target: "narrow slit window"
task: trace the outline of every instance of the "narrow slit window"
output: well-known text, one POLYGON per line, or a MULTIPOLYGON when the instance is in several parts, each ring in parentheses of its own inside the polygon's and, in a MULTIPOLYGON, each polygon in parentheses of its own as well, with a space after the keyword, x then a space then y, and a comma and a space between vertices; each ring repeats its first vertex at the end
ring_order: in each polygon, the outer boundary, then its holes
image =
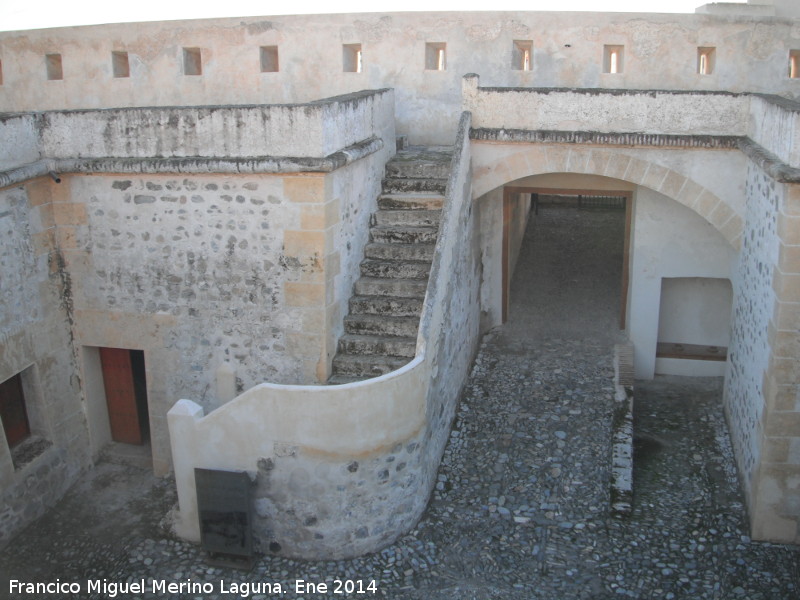
POLYGON ((0 384, 0 418, 9 448, 13 448, 29 437, 31 433, 26 407, 21 375, 17 374, 10 379, 0 384))
POLYGON ((62 58, 60 54, 46 54, 46 71, 48 80, 62 80, 63 78, 62 58))
POLYGON ((260 69, 262 73, 277 72, 279 71, 279 63, 278 46, 260 46, 260 69))
POLYGON ((116 78, 126 78, 130 77, 129 59, 127 51, 112 51, 112 64, 113 76, 116 78))
POLYGON ((698 74, 709 75, 714 72, 715 64, 715 48, 711 47, 698 47, 697 64, 697 70, 698 74))
POLYGON ((2 60, 0 60, 0 85, 3 85, 3 75, 2 64, 2 60))
POLYGON ((623 72, 624 64, 624 46, 618 45, 606 45, 604 48, 604 73, 616 74, 623 72))
POLYGON ((524 71, 532 71, 532 41, 528 40, 516 40, 513 42, 512 57, 512 69, 524 71))
POLYGON ((426 57, 425 70, 446 71, 446 43, 426 43, 426 57))
POLYGON ((796 79, 800 79, 800 49, 790 50, 789 59, 789 78, 796 79))
POLYGON ((345 44, 343 47, 343 71, 347 72, 362 73, 362 49, 361 44, 345 44))
POLYGON ((198 76, 202 75, 202 54, 200 48, 183 48, 183 59, 184 75, 191 76, 198 76))

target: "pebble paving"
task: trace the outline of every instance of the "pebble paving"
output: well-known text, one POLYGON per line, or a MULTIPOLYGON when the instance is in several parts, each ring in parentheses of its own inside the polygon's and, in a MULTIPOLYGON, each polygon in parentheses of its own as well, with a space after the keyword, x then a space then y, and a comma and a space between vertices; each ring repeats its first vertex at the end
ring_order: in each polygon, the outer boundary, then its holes
MULTIPOLYGON (((564 285, 588 285, 598 299, 606 293, 587 283, 581 269, 595 272, 605 281, 607 273, 589 260, 573 260, 584 243, 600 256, 607 240, 618 240, 619 218, 610 214, 583 217, 586 229, 579 228, 577 212, 543 208, 537 221, 529 227, 518 270, 523 283, 514 282, 510 325, 490 332, 482 342, 456 416, 429 506, 418 526, 383 551, 348 561, 308 562, 261 555, 250 573, 208 565, 199 547, 172 538, 159 522, 175 501, 174 485, 127 466, 103 463, 49 515, 29 529, 0 554, 2 579, 79 582, 104 578, 113 583, 146 581, 146 593, 120 594, 123 598, 386 598, 394 600, 585 599, 620 598, 794 600, 800 597, 800 548, 752 541, 747 534, 746 516, 721 406, 721 379, 662 377, 636 384, 634 500, 632 515, 620 519, 609 513, 609 466, 613 387, 611 315, 590 315, 592 308, 580 308, 586 320, 581 335, 554 331, 551 319, 530 318, 530 311, 537 306, 531 277, 537 268, 549 268, 558 255, 563 262, 557 272, 564 285), (132 499, 121 508, 128 517, 118 518, 93 508, 108 490, 125 488, 132 499), (152 592, 152 581, 206 584, 209 591, 152 592), (343 581, 341 593, 298 593, 297 579, 316 584, 343 581), (267 582, 272 589, 254 589, 267 582)), ((78 596, 51 594, 47 598, 107 598, 111 595, 82 593, 78 596)), ((535 310, 570 310, 561 303, 535 310)))

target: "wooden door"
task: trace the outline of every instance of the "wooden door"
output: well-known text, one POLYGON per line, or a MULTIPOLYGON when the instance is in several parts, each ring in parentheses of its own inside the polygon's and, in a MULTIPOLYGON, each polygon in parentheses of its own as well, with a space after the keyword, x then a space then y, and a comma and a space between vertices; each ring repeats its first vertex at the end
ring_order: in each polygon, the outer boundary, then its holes
POLYGON ((0 384, 0 417, 9 447, 14 447, 30 435, 30 429, 26 410, 23 389, 20 375, 17 375, 0 384))
POLYGON ((112 437, 114 441, 132 444, 142 444, 144 440, 140 418, 140 410, 137 402, 131 357, 131 353, 128 349, 106 348, 100 348, 100 353, 107 406, 112 437))

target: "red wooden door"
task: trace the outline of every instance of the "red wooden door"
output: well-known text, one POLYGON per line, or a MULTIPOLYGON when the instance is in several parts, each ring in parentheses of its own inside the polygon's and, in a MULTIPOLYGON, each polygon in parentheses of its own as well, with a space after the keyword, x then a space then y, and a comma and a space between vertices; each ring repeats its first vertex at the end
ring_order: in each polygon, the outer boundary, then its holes
POLYGON ((136 397, 130 351, 126 349, 106 348, 100 348, 100 353, 108 412, 112 438, 114 441, 133 444, 143 444, 143 437, 136 397))
POLYGON ((0 384, 0 417, 9 447, 13 447, 28 437, 30 432, 21 380, 21 376, 17 375, 0 384))

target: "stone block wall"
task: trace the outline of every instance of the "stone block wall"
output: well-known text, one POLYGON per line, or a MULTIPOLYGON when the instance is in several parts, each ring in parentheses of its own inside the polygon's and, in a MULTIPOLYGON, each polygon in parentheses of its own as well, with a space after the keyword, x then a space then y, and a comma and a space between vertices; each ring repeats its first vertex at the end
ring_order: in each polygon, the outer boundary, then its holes
POLYGON ((754 537, 800 544, 800 360, 800 255, 800 193, 797 184, 777 185, 773 182, 766 198, 770 203, 776 222, 772 243, 777 253, 777 262, 773 264, 771 282, 772 302, 766 337, 771 352, 765 370, 762 374, 763 403, 761 423, 760 460, 753 484, 751 507, 754 537))
POLYGON ((752 493, 760 458, 760 443, 763 413, 763 380, 769 366, 770 347, 768 333, 775 296, 772 286, 772 269, 778 259, 777 214, 781 191, 773 180, 752 163, 747 170, 747 196, 745 226, 742 237, 742 247, 733 279, 734 295, 731 341, 726 379, 725 400, 731 434, 743 483, 748 494, 752 493))
MULTIPOLYGON (((217 373, 220 368, 232 369, 236 394, 266 381, 300 384, 317 383, 327 377, 326 316, 333 301, 329 282, 338 275, 338 256, 324 230, 338 222, 337 202, 330 198, 328 176, 148 176, 66 177, 62 185, 69 189, 68 200, 53 205, 64 257, 72 281, 75 343, 78 348, 114 347, 144 350, 147 374, 149 413, 155 471, 165 474, 171 466, 166 414, 178 397, 194 398, 210 412, 231 398, 219 395, 217 373)), ((102 398, 89 398, 90 403, 104 402, 102 398)))
POLYGON ((50 180, 36 180, 25 186, 0 190, 0 382, 20 375, 31 435, 12 450, 0 429, 0 546, 4 546, 15 534, 55 503, 90 463, 88 436, 71 336, 71 282, 66 272, 55 226, 58 216, 52 209, 54 199, 58 199, 61 191, 50 180))
POLYGON ((461 116, 457 133, 451 172, 447 187, 448 204, 443 211, 436 256, 432 265, 429 285, 420 324, 420 342, 424 343, 430 370, 426 401, 426 428, 422 442, 421 455, 423 463, 421 471, 423 493, 415 498, 420 516, 435 483, 439 465, 447 443, 458 403, 480 341, 481 313, 481 284, 483 277, 480 226, 472 197, 472 148, 469 136, 472 120, 472 113, 464 112, 461 116))

